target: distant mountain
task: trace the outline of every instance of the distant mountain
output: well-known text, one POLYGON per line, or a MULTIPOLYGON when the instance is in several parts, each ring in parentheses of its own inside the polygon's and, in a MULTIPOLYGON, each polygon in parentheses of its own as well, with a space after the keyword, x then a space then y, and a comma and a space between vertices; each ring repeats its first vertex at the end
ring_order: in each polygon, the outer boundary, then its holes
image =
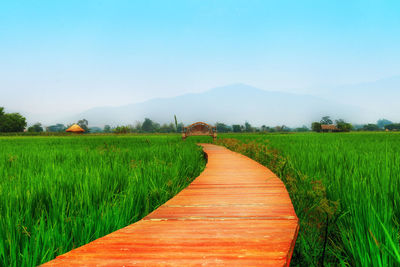
POLYGON ((88 110, 69 119, 69 121, 76 121, 82 118, 86 118, 91 126, 101 126, 105 124, 118 125, 133 124, 137 121, 142 121, 146 117, 161 123, 172 122, 175 113, 179 121, 187 124, 198 121, 203 121, 211 123, 220 122, 231 124, 249 122, 255 125, 266 125, 271 126, 280 125, 295 126, 308 125, 315 120, 319 120, 322 116, 327 115, 356 122, 365 122, 371 113, 348 104, 344 104, 309 95, 305 95, 262 90, 257 88, 242 84, 236 84, 228 86, 216 88, 201 93, 181 95, 177 97, 153 99, 145 102, 117 107, 99 107, 88 110))

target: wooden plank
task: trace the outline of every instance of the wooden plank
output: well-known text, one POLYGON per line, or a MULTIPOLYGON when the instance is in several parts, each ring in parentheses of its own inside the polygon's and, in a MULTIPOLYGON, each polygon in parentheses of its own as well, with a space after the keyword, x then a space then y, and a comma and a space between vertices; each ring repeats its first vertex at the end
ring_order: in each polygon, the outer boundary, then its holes
POLYGON ((289 266, 298 231, 298 220, 285 187, 281 180, 267 168, 248 158, 222 147, 209 144, 201 144, 208 157, 208 163, 203 173, 198 177, 184 190, 140 221, 112 233, 62 255, 43 266, 198 266, 202 265, 213 266, 289 266))

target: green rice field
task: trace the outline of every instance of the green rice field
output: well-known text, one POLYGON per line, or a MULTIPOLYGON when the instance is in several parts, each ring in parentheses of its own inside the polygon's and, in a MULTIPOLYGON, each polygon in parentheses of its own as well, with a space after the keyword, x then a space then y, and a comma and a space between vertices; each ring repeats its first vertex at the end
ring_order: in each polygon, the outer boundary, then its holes
MULTIPOLYGON (((204 169, 205 161, 200 148, 194 144, 198 141, 211 142, 211 138, 189 138, 183 143, 178 135, 84 135, 80 136, 20 137, 0 137, 0 266, 34 266, 52 259, 56 256, 139 220, 187 186, 204 169)), ((265 165, 277 174, 285 183, 300 221, 300 229, 292 261, 292 266, 400 266, 400 133, 343 133, 325 134, 309 133, 287 134, 220 134, 217 143, 248 156, 265 165)))
POLYGON ((140 219, 175 195, 201 173, 205 165, 205 160, 201 149, 192 142, 183 143, 179 136, 95 136, 85 135, 66 137, 0 137, 0 266, 34 266, 50 260, 54 257, 132 223, 140 219))
POLYGON ((380 132, 382 133, 349 133, 319 134, 315 133, 295 134, 275 134, 225 135, 219 139, 219 143, 248 156, 271 168, 285 183, 300 221, 300 231, 292 261, 292 266, 400 266, 400 134, 380 132))

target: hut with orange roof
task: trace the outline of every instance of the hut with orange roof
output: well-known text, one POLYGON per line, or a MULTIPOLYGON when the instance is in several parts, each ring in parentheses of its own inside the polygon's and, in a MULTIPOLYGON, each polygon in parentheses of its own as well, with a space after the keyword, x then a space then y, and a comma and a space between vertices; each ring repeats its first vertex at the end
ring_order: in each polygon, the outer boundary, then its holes
POLYGON ((338 132, 341 130, 338 128, 334 125, 331 125, 323 124, 321 126, 321 131, 324 132, 338 132))
POLYGON ((66 131, 66 132, 79 133, 84 133, 85 131, 85 130, 81 128, 78 124, 73 124, 73 125, 69 127, 66 131))

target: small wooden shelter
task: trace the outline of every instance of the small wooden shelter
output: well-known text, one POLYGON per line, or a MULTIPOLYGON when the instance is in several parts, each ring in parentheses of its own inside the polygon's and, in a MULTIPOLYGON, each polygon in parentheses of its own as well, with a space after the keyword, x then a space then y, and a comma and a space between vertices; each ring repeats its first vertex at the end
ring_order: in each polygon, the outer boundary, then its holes
POLYGON ((67 132, 78 133, 82 133, 86 131, 79 126, 80 125, 74 124, 73 125, 69 127, 66 131, 67 132))
POLYGON ((321 126, 321 131, 324 132, 338 132, 341 130, 339 129, 335 126, 335 125, 323 124, 321 126))
POLYGON ((189 136, 209 136, 213 137, 214 142, 215 141, 217 136, 217 132, 216 127, 203 122, 197 122, 185 127, 183 127, 182 132, 182 139, 184 140, 189 136))

